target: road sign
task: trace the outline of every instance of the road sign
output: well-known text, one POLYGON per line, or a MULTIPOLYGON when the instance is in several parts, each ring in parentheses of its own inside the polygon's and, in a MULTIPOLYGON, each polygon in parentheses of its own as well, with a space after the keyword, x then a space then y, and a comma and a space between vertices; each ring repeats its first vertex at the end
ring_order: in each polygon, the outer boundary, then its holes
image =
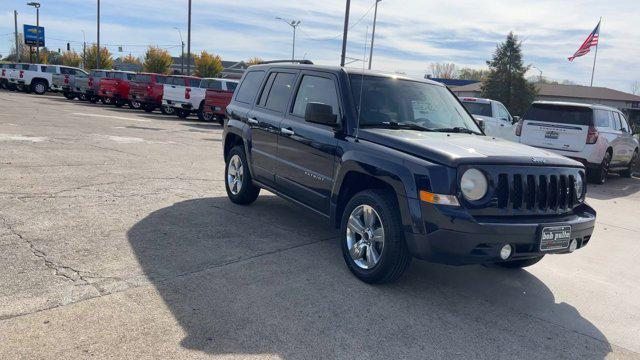
POLYGON ((24 24, 24 36, 25 44, 31 46, 45 47, 45 32, 44 27, 38 27, 31 25, 24 24))

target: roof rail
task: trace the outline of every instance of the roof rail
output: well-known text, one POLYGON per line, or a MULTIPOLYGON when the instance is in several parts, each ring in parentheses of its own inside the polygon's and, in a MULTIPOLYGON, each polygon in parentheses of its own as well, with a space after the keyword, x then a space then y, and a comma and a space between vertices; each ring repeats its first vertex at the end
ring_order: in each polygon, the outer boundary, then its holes
POLYGON ((264 61, 259 63, 260 65, 263 64, 286 63, 295 63, 302 64, 313 65, 313 62, 309 60, 273 60, 271 61, 264 61))

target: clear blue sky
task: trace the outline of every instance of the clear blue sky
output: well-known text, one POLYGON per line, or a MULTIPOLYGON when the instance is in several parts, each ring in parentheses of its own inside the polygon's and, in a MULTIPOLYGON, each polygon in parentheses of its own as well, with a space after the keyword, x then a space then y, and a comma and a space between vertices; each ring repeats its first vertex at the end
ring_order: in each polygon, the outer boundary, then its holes
MULTIPOLYGON (((558 80, 570 80, 580 84, 588 84, 594 53, 570 63, 567 61, 594 27, 601 15, 603 20, 596 84, 630 92, 632 82, 640 80, 640 28, 637 24, 640 14, 637 0, 618 0, 611 2, 584 0, 539 0, 535 1, 501 0, 383 0, 380 4, 373 68, 388 71, 398 71, 422 77, 431 62, 452 62, 462 67, 483 68, 498 42, 503 40, 509 31, 514 31, 524 42, 525 61, 542 69, 544 76, 558 80)), ((291 52, 291 28, 274 17, 301 20, 296 47, 297 57, 305 57, 321 64, 335 64, 339 62, 344 4, 344 0, 311 1, 307 0, 193 0, 192 52, 206 50, 220 54, 225 60, 242 60, 256 55, 265 59, 288 58, 291 52)), ((102 41, 117 55, 118 45, 123 45, 124 54, 142 55, 147 44, 156 44, 167 48, 176 56, 180 52, 178 31, 173 28, 180 27, 186 42, 187 14, 187 0, 102 0, 102 41)), ((96 0, 41 0, 41 25, 46 26, 47 44, 52 49, 65 48, 67 40, 79 52, 85 30, 87 42, 94 42, 96 38, 95 20, 96 0)), ((349 39, 348 57, 363 59, 365 35, 373 20, 372 0, 352 0, 352 28, 349 39)), ((35 9, 26 5, 27 0, 2 0, 0 19, 0 54, 7 54, 11 45, 13 28, 13 9, 19 12, 19 27, 24 23, 35 23, 35 9)), ((535 68, 528 75, 537 75, 535 68)))

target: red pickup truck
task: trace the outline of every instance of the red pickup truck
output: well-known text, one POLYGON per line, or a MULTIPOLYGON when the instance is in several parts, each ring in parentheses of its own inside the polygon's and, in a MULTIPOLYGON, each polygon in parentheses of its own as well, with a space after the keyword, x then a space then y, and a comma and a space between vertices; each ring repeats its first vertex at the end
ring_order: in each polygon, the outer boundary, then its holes
POLYGON ((116 71, 108 73, 106 77, 101 79, 99 86, 99 90, 98 95, 103 103, 104 104, 113 104, 118 107, 128 104, 131 105, 129 100, 130 82, 136 74, 133 72, 116 71))
POLYGON ((207 114, 212 114, 215 119, 222 125, 226 114, 226 108, 230 103, 238 83, 237 81, 229 80, 225 80, 222 85, 222 89, 207 89, 204 101, 204 106, 203 111, 207 114))
POLYGON ((140 107, 146 112, 151 112, 162 106, 163 90, 163 86, 167 79, 166 75, 151 73, 138 73, 133 79, 130 84, 129 99, 132 103, 139 103, 140 107))

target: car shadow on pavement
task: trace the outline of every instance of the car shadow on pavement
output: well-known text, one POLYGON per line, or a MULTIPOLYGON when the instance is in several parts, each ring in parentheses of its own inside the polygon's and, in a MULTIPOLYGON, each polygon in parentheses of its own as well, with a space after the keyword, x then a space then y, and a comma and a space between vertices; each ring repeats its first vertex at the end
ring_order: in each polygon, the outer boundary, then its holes
POLYGON ((622 177, 616 174, 610 174, 606 182, 602 185, 588 184, 588 189, 587 193, 588 197, 600 200, 607 200, 628 197, 640 192, 640 178, 637 177, 627 178, 622 177))
POLYGON ((344 266, 337 233, 326 221, 277 197, 262 195, 253 206, 241 207, 230 203, 226 197, 204 198, 180 202, 149 214, 128 231, 128 239, 141 267, 185 333, 180 346, 210 354, 248 354, 269 355, 286 359, 349 358, 545 358, 603 359, 612 349, 603 334, 570 304, 556 303, 553 293, 541 280, 527 271, 478 266, 454 267, 415 261, 403 278, 395 284, 372 286, 358 281, 344 266))

